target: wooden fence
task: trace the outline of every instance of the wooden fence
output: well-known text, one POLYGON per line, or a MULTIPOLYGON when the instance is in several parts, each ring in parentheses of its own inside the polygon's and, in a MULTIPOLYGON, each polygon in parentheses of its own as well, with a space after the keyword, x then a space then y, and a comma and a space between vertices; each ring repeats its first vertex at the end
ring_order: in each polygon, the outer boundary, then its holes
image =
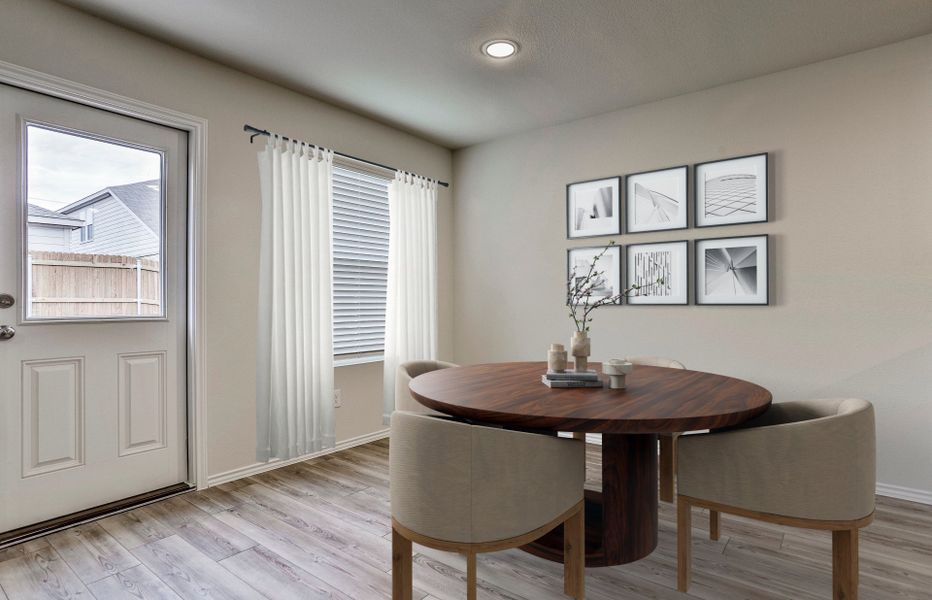
POLYGON ((159 261, 125 256, 83 254, 48 251, 30 251, 29 256, 29 269, 31 296, 30 315, 34 317, 92 317, 156 315, 161 314, 160 299, 161 294, 159 261))

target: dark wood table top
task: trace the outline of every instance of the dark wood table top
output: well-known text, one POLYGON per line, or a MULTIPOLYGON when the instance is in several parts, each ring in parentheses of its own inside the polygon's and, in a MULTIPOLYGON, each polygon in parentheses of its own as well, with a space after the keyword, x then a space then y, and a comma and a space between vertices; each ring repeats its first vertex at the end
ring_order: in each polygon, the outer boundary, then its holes
MULTIPOLYGON (((436 370, 416 377, 410 382, 410 390, 418 401, 429 408, 461 418, 525 429, 610 433, 667 433, 726 427, 739 424, 765 411, 772 402, 772 394, 761 386, 732 377, 696 371, 636 365, 627 378, 627 389, 592 388, 550 389, 539 380, 546 369, 545 362, 515 362, 476 365, 436 370)), ((601 363, 590 363, 590 367, 601 373, 601 363)))

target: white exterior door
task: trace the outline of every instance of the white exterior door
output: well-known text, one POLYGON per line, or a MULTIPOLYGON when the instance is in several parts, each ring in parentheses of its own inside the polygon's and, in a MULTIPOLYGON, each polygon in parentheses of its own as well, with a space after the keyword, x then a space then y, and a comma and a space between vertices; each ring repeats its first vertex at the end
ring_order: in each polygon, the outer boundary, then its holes
POLYGON ((187 481, 186 352, 186 132, 0 84, 0 295, 1 306, 0 313, 0 371, 0 534, 187 481))

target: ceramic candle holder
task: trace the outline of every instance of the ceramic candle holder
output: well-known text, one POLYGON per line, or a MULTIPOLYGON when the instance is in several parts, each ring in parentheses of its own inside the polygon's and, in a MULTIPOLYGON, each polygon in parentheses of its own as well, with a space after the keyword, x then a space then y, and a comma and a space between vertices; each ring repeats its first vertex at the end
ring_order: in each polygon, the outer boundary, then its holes
POLYGON ((612 389, 626 389, 626 375, 630 373, 633 369, 633 363, 619 359, 611 359, 603 363, 602 372, 610 377, 609 386, 612 389))
POLYGON ((548 371, 560 373, 565 372, 567 365, 567 359, 568 355, 562 344, 552 343, 548 355, 548 371))

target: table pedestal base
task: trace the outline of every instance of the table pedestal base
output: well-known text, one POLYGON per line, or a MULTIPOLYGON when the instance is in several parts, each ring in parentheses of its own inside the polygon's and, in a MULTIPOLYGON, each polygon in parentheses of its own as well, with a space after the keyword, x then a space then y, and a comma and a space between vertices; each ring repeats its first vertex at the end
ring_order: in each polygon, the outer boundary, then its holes
MULTIPOLYGON (((656 548, 658 537, 658 475, 657 434, 602 434, 602 492, 587 491, 585 511, 586 523, 586 567, 598 567, 625 564, 646 557, 656 548)), ((521 548, 531 554, 557 562, 563 561, 563 527, 559 526, 538 540, 521 548)))

